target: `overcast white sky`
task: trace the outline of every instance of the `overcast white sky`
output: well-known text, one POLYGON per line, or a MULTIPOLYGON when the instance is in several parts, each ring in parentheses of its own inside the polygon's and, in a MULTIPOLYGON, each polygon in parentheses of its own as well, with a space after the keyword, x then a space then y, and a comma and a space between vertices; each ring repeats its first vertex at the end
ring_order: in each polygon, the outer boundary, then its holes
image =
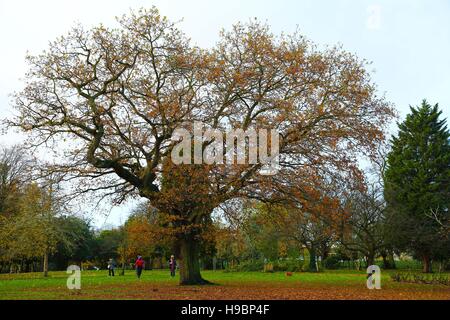
MULTIPOLYGON (((130 8, 157 6, 161 12, 172 20, 184 19, 180 24, 181 29, 198 45, 209 48, 216 42, 221 28, 228 28, 238 21, 246 21, 254 17, 269 23, 275 33, 293 31, 298 27, 305 36, 321 45, 341 43, 345 49, 373 62, 373 78, 378 85, 380 93, 385 93, 388 100, 394 103, 402 118, 407 114, 409 105, 418 105, 424 97, 431 103, 439 103, 445 117, 450 116, 450 0, 378 0, 229 0, 76 0, 0 0, 0 106, 1 118, 11 114, 8 94, 21 88, 20 78, 26 70, 24 57, 26 52, 37 53, 46 48, 49 41, 64 33, 77 22, 87 26, 95 25, 101 22, 107 25, 115 25, 114 17, 128 12, 130 8)), ((117 225, 125 221, 130 205, 114 209, 107 218, 100 216, 95 218, 95 224, 101 227, 104 223, 117 225)), ((0 144, 9 144, 19 140, 17 135, 10 134, 0 137, 0 144)))

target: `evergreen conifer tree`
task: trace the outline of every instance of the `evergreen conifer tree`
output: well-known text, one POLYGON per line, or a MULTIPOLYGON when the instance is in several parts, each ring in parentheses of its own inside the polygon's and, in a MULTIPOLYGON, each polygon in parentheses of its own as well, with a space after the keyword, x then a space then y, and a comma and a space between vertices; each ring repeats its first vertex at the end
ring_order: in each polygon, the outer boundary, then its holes
POLYGON ((392 138, 392 149, 388 156, 386 169, 384 178, 387 220, 387 234, 390 241, 400 250, 407 250, 423 261, 423 272, 431 272, 431 260, 450 256, 450 245, 448 232, 450 188, 450 155, 449 132, 447 128, 445 119, 440 119, 442 112, 438 110, 438 105, 432 106, 424 100, 421 106, 416 108, 411 107, 411 112, 403 123, 399 124, 399 131, 398 136, 392 138))

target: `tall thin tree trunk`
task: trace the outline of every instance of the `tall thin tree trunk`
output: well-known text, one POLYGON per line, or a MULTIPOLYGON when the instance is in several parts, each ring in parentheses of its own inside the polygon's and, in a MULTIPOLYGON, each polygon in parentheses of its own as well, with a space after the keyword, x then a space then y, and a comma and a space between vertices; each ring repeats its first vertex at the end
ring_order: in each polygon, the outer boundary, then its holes
POLYGON ((390 264, 392 269, 396 269, 396 265, 394 255, 395 254, 391 251, 389 254, 389 258, 390 264))
POLYGON ((309 247, 308 249, 310 257, 309 264, 309 271, 314 272, 318 271, 317 270, 316 261, 316 249, 314 245, 311 245, 310 249, 309 247))
POLYGON ((383 268, 386 269, 390 269, 390 265, 388 260, 387 258, 387 254, 386 252, 382 252, 381 254, 383 262, 383 268))
POLYGON ((366 257, 367 261, 366 259, 367 267, 374 265, 375 261, 375 254, 370 252, 366 257))
POLYGON ((118 274, 121 276, 125 276, 125 272, 126 266, 125 258, 122 263, 122 269, 120 273, 118 274))
POLYGON ((43 267, 43 273, 44 277, 48 277, 48 253, 47 250, 44 254, 43 267))
POLYGON ((209 284, 210 282, 202 278, 200 273, 199 254, 199 250, 200 244, 198 240, 188 236, 183 238, 179 240, 179 247, 180 257, 179 261, 180 269, 180 285, 198 285, 209 284))
POLYGON ((424 254, 422 255, 423 271, 425 273, 431 273, 432 271, 431 259, 430 258, 428 254, 424 254))

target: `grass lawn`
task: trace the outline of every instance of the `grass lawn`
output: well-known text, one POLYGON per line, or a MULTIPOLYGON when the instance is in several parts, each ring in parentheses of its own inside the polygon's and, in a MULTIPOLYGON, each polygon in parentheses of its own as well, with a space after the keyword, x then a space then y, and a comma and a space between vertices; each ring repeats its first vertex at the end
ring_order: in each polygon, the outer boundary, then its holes
POLYGON ((450 287, 441 285, 414 284, 393 282, 390 278, 388 270, 382 272, 382 290, 367 290, 366 285, 366 280, 364 272, 342 270, 319 273, 295 273, 289 278, 283 273, 241 272, 203 271, 202 276, 216 284, 208 286, 178 286, 178 277, 171 278, 168 271, 164 270, 144 271, 141 281, 136 278, 133 271, 127 271, 126 276, 107 277, 107 271, 102 271, 82 271, 81 289, 78 293, 68 290, 66 286, 67 274, 63 272, 50 272, 49 278, 43 278, 40 273, 4 275, 0 275, 0 299, 162 299, 169 300, 192 299, 330 299, 433 299, 450 300, 450 287))

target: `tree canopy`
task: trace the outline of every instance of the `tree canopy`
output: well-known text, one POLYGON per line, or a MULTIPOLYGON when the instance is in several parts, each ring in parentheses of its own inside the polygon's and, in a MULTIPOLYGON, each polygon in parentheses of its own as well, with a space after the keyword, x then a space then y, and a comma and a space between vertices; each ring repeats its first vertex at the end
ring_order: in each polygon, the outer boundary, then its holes
POLYGON ((268 26, 255 21, 245 24, 236 24, 231 30, 222 32, 217 45, 210 49, 195 48, 176 25, 160 15, 156 8, 131 13, 118 19, 118 28, 108 28, 102 25, 88 30, 78 27, 51 43, 46 51, 27 58, 30 66, 24 89, 16 95, 17 116, 9 121, 9 125, 30 133, 30 145, 53 149, 56 161, 47 167, 53 173, 58 173, 62 181, 85 180, 75 188, 75 195, 97 190, 113 196, 118 201, 137 195, 147 198, 157 209, 173 216, 181 257, 181 283, 203 283, 196 261, 198 253, 198 238, 213 209, 225 201, 242 196, 264 200, 281 198, 303 199, 310 188, 319 188, 325 178, 358 178, 357 158, 358 154, 372 155, 378 142, 384 138, 384 127, 395 113, 389 103, 379 96, 366 68, 366 62, 338 47, 320 49, 297 33, 278 36, 271 33, 268 26), (191 130, 195 120, 204 123, 205 129, 258 128, 276 129, 281 136, 279 173, 273 176, 261 175, 262 164, 228 165, 174 165, 169 158, 176 143, 172 138, 174 131, 180 128, 191 130))
POLYGON ((442 112, 438 110, 438 105, 432 106, 425 101, 418 108, 411 107, 411 112, 403 123, 399 124, 399 134, 392 138, 392 151, 388 154, 385 176, 385 197, 387 204, 389 236, 399 249, 411 251, 424 261, 424 272, 431 271, 430 259, 444 253, 449 256, 449 246, 448 229, 442 233, 442 228, 449 225, 450 217, 449 209, 450 189, 450 134, 447 128, 445 119, 440 119, 442 112))

